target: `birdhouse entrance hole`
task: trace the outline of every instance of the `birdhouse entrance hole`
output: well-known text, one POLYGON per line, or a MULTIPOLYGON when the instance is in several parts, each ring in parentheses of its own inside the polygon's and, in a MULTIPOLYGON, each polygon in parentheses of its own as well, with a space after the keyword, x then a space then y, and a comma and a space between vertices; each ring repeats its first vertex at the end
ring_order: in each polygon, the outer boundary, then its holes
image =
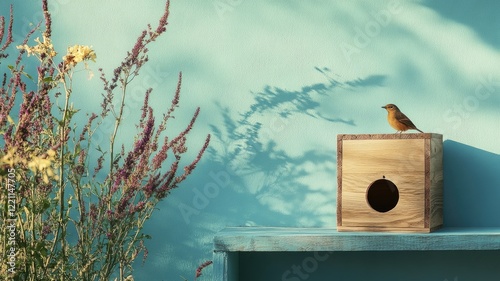
POLYGON ((371 184, 369 186, 366 193, 366 199, 371 208, 377 211, 382 213, 387 212, 393 209, 397 205, 399 198, 399 192, 397 186, 392 182, 384 178, 375 181, 371 184))

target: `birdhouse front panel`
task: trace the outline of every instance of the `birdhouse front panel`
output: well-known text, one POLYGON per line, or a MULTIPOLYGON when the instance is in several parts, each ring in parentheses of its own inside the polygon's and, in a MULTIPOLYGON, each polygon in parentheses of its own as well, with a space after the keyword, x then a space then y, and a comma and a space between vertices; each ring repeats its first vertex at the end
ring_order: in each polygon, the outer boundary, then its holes
POLYGON ((428 232, 442 225, 442 136, 437 134, 427 134, 387 134, 365 135, 338 135, 338 183, 337 206, 337 226, 339 231, 391 231, 428 232))

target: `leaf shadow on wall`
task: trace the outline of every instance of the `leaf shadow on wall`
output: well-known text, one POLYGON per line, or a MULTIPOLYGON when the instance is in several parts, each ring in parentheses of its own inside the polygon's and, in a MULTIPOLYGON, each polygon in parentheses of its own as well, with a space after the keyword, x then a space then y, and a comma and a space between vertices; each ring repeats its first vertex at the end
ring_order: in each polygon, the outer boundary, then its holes
POLYGON ((500 155, 492 153, 451 140, 446 140, 443 144, 444 148, 443 157, 444 191, 443 205, 444 221, 444 226, 455 227, 500 227, 500 155))
MULTIPOLYGON (((246 225, 280 225, 306 227, 335 226, 336 186, 336 140, 332 141, 332 145, 328 147, 305 147, 300 151, 287 152, 277 141, 288 136, 287 131, 300 122, 310 124, 302 135, 293 135, 294 138, 312 138, 316 134, 313 123, 319 124, 321 130, 330 125, 334 133, 336 124, 356 126, 355 120, 337 116, 326 116, 321 111, 320 99, 326 97, 334 103, 336 98, 334 92, 337 87, 351 88, 355 92, 357 88, 383 86, 386 78, 382 74, 341 82, 334 78, 329 68, 314 68, 326 78, 326 82, 303 86, 300 90, 289 90, 267 86, 260 92, 253 93, 254 101, 247 110, 239 114, 234 114, 230 108, 219 106, 224 121, 221 126, 211 125, 215 145, 208 150, 213 160, 224 166, 231 178, 231 188, 237 195, 227 189, 223 191, 228 197, 226 202, 238 197, 239 210, 244 210, 246 225), (276 215, 269 216, 269 211, 276 215)), ((332 133, 334 139, 336 134, 332 133)))
MULTIPOLYGON (((355 92, 359 87, 382 87, 386 76, 379 75, 342 82, 329 78, 330 70, 317 68, 326 78, 326 82, 303 86, 300 90, 288 90, 267 86, 262 91, 254 93, 254 100, 244 112, 232 112, 230 108, 219 106, 223 121, 211 126, 212 140, 203 161, 186 180, 180 190, 174 191, 161 206, 157 217, 148 223, 145 230, 154 239, 146 243, 150 250, 148 260, 136 273, 139 280, 163 280, 164 276, 159 276, 154 272, 162 272, 167 267, 188 276, 203 261, 210 258, 213 251, 213 236, 225 226, 264 226, 335 227, 336 195, 336 141, 332 142, 332 146, 304 149, 292 155, 280 147, 275 140, 280 138, 284 132, 298 120, 326 122, 335 132, 335 124, 356 126, 355 120, 334 116, 323 116, 320 112, 320 97, 329 96, 335 102, 335 88, 340 87, 349 87, 355 92), (170 241, 182 241, 177 244, 170 241)), ((314 133, 312 127, 310 132, 303 133, 310 138, 314 133)), ((204 270, 204 275, 210 276, 211 268, 204 270)))

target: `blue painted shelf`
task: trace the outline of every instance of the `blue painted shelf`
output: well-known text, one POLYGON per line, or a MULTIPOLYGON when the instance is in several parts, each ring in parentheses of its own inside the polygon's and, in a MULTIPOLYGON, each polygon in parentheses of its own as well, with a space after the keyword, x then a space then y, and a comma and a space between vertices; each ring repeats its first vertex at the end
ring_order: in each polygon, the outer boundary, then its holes
POLYGON ((223 230, 214 237, 214 270, 215 280, 238 280, 238 252, 297 252, 336 251, 441 251, 494 250, 500 250, 500 227, 484 228, 443 228, 431 233, 398 233, 376 232, 339 232, 335 229, 315 228, 287 228, 265 227, 231 227, 223 230))
POLYGON ((214 237, 214 251, 240 252, 253 251, 396 251, 400 250, 404 251, 455 250, 500 250, 500 228, 444 228, 431 233, 398 233, 376 232, 338 232, 334 229, 314 228, 285 228, 263 227, 236 227, 224 229, 214 237))

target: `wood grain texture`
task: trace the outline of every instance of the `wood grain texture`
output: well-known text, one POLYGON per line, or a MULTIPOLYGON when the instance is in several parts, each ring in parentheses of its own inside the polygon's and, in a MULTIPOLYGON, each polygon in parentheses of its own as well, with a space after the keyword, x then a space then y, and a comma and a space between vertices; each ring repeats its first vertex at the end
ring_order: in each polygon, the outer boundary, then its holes
POLYGON ((443 135, 431 133, 402 133, 404 134, 395 133, 393 134, 339 134, 338 137, 339 138, 343 140, 364 140, 387 139, 429 139, 433 137, 437 137, 441 136, 441 140, 443 135))
POLYGON ((342 156, 343 154, 342 135, 338 135, 337 138, 337 212, 336 210, 337 218, 337 226, 341 226, 342 224, 342 170, 343 172, 342 166, 343 168, 342 156))
POLYGON ((337 226, 340 231, 375 231, 430 232, 440 227, 442 223, 442 136, 438 134, 424 133, 420 134, 383 134, 337 135, 337 157, 338 165, 337 180, 338 184, 337 195, 337 226), (367 190, 371 183, 382 178, 389 180, 397 186, 399 193, 399 200, 396 206, 390 211, 381 213, 372 209, 366 199, 367 190))
POLYGON ((366 173, 361 175, 357 174, 343 174, 343 192, 342 203, 344 207, 342 210, 343 226, 370 227, 399 227, 403 228, 412 227, 424 227, 424 189, 413 188, 415 184, 419 184, 423 186, 424 180, 423 175, 416 173, 396 174, 387 174, 386 179, 390 180, 398 187, 399 195, 399 201, 394 209, 384 213, 381 213, 372 209, 366 199, 366 194, 367 188, 374 180, 382 178, 379 173, 366 173))
POLYGON ((420 139, 399 140, 369 140, 357 141, 349 140, 343 141, 342 168, 342 173, 355 173, 362 174, 376 171, 396 173, 415 172, 424 172, 425 167, 424 162, 424 141, 420 139))
POLYGON ((431 204, 430 223, 431 221, 430 227, 433 228, 441 226, 443 223, 443 155, 442 136, 440 135, 432 138, 430 143, 431 147, 430 172, 429 179, 430 177, 430 196, 431 204))

